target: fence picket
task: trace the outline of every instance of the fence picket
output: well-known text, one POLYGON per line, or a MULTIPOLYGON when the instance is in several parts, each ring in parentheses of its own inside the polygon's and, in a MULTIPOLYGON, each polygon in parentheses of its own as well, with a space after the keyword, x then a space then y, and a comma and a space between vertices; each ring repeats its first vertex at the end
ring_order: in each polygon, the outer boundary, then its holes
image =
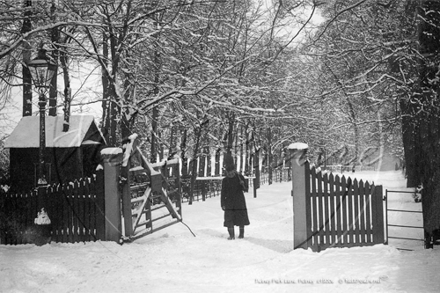
POLYGON ((17 194, 15 197, 17 210, 19 210, 23 215, 23 217, 21 223, 21 231, 17 231, 19 236, 18 240, 16 241, 20 244, 24 244, 28 243, 28 239, 26 237, 26 230, 33 224, 33 220, 37 215, 38 214, 34 213, 33 217, 25 212, 24 212, 23 208, 25 205, 25 197, 21 194, 17 194))
POLYGON ((90 241, 90 233, 89 229, 90 225, 89 220, 89 198, 90 194, 89 193, 88 184, 89 180, 83 180, 81 184, 82 184, 82 188, 83 192, 82 196, 83 198, 83 241, 90 241))
POLYGON ((96 214, 98 211, 95 204, 96 198, 96 188, 95 190, 96 179, 92 177, 90 182, 89 185, 89 206, 90 218, 89 216, 90 222, 90 227, 89 227, 91 238, 90 240, 97 240, 96 235, 96 214))
POLYGON ((55 241, 58 242, 64 242, 64 233, 63 235, 64 229, 63 231, 65 220, 65 215, 64 217, 65 211, 64 213, 65 199, 64 187, 62 184, 58 184, 56 190, 56 196, 57 212, 57 216, 58 220, 56 222, 56 234, 55 241))
MULTIPOLYGON (((19 220, 14 223, 15 227, 12 228, 16 228, 21 229, 17 230, 13 229, 11 232, 12 236, 16 236, 10 239, 13 240, 12 244, 21 244, 21 239, 22 239, 21 235, 21 231, 23 231, 25 228, 23 220, 26 220, 26 218, 20 218, 20 214, 21 214, 19 209, 20 205, 19 200, 19 196, 14 194, 11 198, 11 207, 13 211, 14 211, 13 216, 19 219, 19 220)), ((22 214, 22 217, 26 217, 26 215, 22 214)))
POLYGON ((17 230, 13 229, 10 232, 12 237, 10 238, 12 242, 12 244, 21 244, 21 232, 25 228, 24 224, 25 224, 24 220, 27 220, 26 215, 21 213, 19 202, 19 195, 15 194, 10 197, 11 204, 10 209, 15 212, 12 213, 13 217, 18 218, 18 220, 14 223, 14 227, 11 228, 17 228, 21 230, 17 230), (21 216, 20 218, 20 214, 22 214, 21 216))
POLYGON ((72 241, 71 236, 72 238, 72 228, 71 230, 72 224, 72 209, 71 205, 72 199, 71 192, 71 186, 70 184, 66 184, 64 190, 64 206, 65 214, 64 216, 65 220, 63 230, 65 241, 63 242, 67 242, 71 243, 72 241))
POLYGON ((52 230, 52 241, 55 242, 59 242, 59 233, 58 235, 59 229, 59 225, 61 213, 62 212, 59 207, 60 207, 60 199, 62 198, 62 194, 60 194, 60 184, 55 184, 57 185, 52 186, 51 192, 52 196, 51 200, 53 204, 53 209, 52 214, 53 212, 53 218, 51 218, 52 230))
MULTIPOLYGON (((30 226, 29 222, 31 221, 32 217, 23 212, 24 200, 23 196, 22 194, 18 194, 14 197, 15 203, 15 207, 19 213, 19 217, 23 216, 23 217, 20 222, 20 225, 21 231, 17 231, 18 236, 17 243, 20 244, 25 244, 27 243, 27 239, 25 237, 25 230, 30 226)), ((34 213, 34 217, 37 217, 36 213, 34 213)))
POLYGON ((322 183, 323 181, 322 175, 322 172, 318 172, 318 174, 316 174, 316 178, 318 190, 317 192, 318 208, 319 224, 317 228, 319 232, 318 231, 319 245, 323 245, 324 241, 324 234, 322 229, 324 224, 324 220, 323 199, 322 183))
POLYGON ((335 191, 335 184, 334 175, 331 173, 329 177, 329 183, 330 203, 330 218, 331 226, 330 230, 331 234, 330 244, 333 245, 336 243, 336 237, 337 239, 336 230, 336 215, 335 200, 336 196, 335 191))
POLYGON ((86 241, 86 237, 85 232, 86 227, 85 222, 86 222, 85 205, 85 199, 84 184, 85 180, 80 180, 78 183, 79 188, 78 193, 79 196, 78 201, 79 205, 78 216, 79 227, 78 231, 79 237, 79 241, 86 241))
MULTIPOLYGON (((38 203, 38 190, 34 188, 31 192, 23 194, 18 194, 14 195, 14 199, 16 200, 16 204, 15 209, 24 215, 25 215, 24 221, 20 224, 24 225, 20 228, 26 229, 34 224, 34 220, 37 216, 38 211, 39 211, 37 203, 38 203), (29 209, 30 205, 34 208, 29 209), (30 203, 26 202, 30 200, 30 203)), ((29 242, 27 241, 21 241, 24 239, 17 239, 18 243, 22 243, 24 244, 29 242)), ((19 235, 23 235, 22 231, 19 235)))
MULTIPOLYGON (((13 195, 11 195, 13 194, 9 195, 8 199, 5 205, 5 211, 6 211, 10 212, 7 214, 10 215, 13 210, 14 212, 14 208, 13 195)), ((12 233, 11 229, 8 229, 6 236, 5 234, 6 240, 5 244, 6 243, 9 244, 13 244, 12 241, 13 238, 12 237, 11 233, 12 233)))
MULTIPOLYGON (((9 214, 9 216, 11 212, 14 211, 14 206, 13 195, 10 195, 7 202, 5 210, 10 212, 9 214)), ((14 232, 9 229, 8 234, 6 236, 7 238, 6 243, 10 244, 14 244, 12 242, 13 239, 11 233, 14 232)))
POLYGON ((347 188, 348 188, 345 176, 342 176, 341 181, 341 196, 340 194, 341 200, 341 205, 340 203, 341 209, 341 224, 340 228, 342 232, 342 236, 341 239, 342 243, 347 244, 348 237, 347 233, 348 229, 347 220, 347 199, 348 195, 347 188))
POLYGON ((10 210, 11 212, 9 198, 10 194, 6 193, 7 194, 2 194, 0 197, 0 207, 5 212, 1 214, 0 219, 2 221, 0 224, 4 226, 5 224, 4 229, 0 229, 0 238, 1 236, 0 243, 3 244, 8 244, 9 237, 8 236, 8 230, 7 230, 9 227, 5 225, 6 221, 4 220, 7 216, 7 212, 8 214, 10 210))
POLYGON ((48 215, 49 219, 51 219, 51 223, 50 228, 51 229, 50 234, 52 234, 52 219, 54 218, 55 214, 55 210, 52 199, 53 189, 53 187, 52 186, 49 186, 45 187, 45 191, 46 190, 44 195, 42 208, 43 206, 48 215))
POLYGON ((341 181, 339 175, 336 175, 334 185, 335 183, 335 191, 336 211, 335 209, 336 217, 336 228, 335 226, 336 234, 336 243, 340 244, 342 239, 343 233, 341 222, 342 205, 341 190, 341 181))
POLYGON ((69 241, 71 243, 75 243, 76 239, 75 235, 76 223, 75 210, 76 212, 76 204, 75 199, 76 201, 75 190, 75 186, 72 182, 69 186, 69 227, 68 225, 69 241))
POLYGON ((359 235, 360 239, 360 243, 365 242, 365 235, 366 231, 365 226, 365 184, 363 180, 360 180, 359 183, 359 201, 360 207, 359 205, 360 211, 360 231, 359 235))
POLYGON ((84 190, 85 210, 84 209, 85 217, 84 221, 85 227, 85 235, 86 233, 85 241, 91 241, 93 240, 92 236, 91 223, 91 202, 92 204, 91 198, 92 196, 90 186, 91 182, 91 178, 89 179, 84 181, 84 190))
POLYGON ((74 201, 75 205, 74 206, 74 212, 73 216, 76 221, 75 227, 74 232, 75 230, 75 242, 77 242, 81 241, 81 231, 82 227, 81 218, 81 195, 80 188, 81 188, 79 180, 75 180, 74 187, 75 200, 74 201))
MULTIPOLYGON (((37 189, 35 189, 30 192, 24 195, 29 201, 26 205, 30 208, 25 212, 24 213, 26 216, 26 222, 32 221, 31 219, 36 217, 38 212, 37 199, 37 189)), ((17 203, 16 201, 21 195, 16 194, 14 197, 15 203, 17 203)), ((22 210, 17 206, 13 208, 16 210, 22 210)), ((28 223, 22 223, 26 225, 28 223)), ((24 204, 23 204, 19 206, 23 206, 24 204)), ((24 228, 25 227, 21 228, 24 229, 24 228)))
POLYGON ((80 241, 80 229, 82 225, 81 224, 80 218, 81 214, 81 206, 80 199, 81 201, 80 194, 80 188, 79 181, 75 180, 73 188, 73 197, 74 195, 73 204, 73 219, 74 225, 73 229, 74 241, 75 243, 80 241))
POLYGON ((63 244, 67 240, 65 232, 65 228, 67 220, 66 201, 66 192, 65 190, 66 186, 62 184, 61 183, 58 187, 58 208, 60 209, 59 214, 59 221, 57 231, 57 242, 62 242, 63 244))
POLYGON ((63 230, 62 228, 63 236, 63 242, 70 242, 71 233, 70 229, 71 225, 71 216, 70 218, 71 213, 70 200, 71 200, 70 193, 70 186, 69 184, 65 184, 63 189, 63 208, 64 212, 63 217, 63 230))
POLYGON ((365 200, 365 237, 366 237, 365 241, 369 243, 373 242, 372 237, 372 226, 370 209, 371 203, 371 187, 368 181, 365 184, 365 194, 364 192, 365 200))
POLYGON ((72 196, 72 189, 70 184, 66 184, 64 189, 65 199, 64 210, 65 208, 65 223, 64 228, 63 230, 66 238, 65 242, 71 243, 73 242, 72 225, 72 205, 71 205, 73 197, 72 196))
POLYGON ((330 245, 330 220, 329 222, 330 216, 329 210, 330 208, 330 199, 328 187, 329 178, 328 180, 328 175, 327 173, 323 175, 324 194, 323 192, 324 207, 324 211, 325 231, 325 245, 328 246, 330 245))
POLYGON ((311 202, 312 210, 312 232, 311 230, 312 235, 314 235, 312 238, 312 244, 316 246, 317 245, 318 245, 317 241, 318 237, 316 235, 315 231, 319 231, 318 220, 318 215, 319 211, 318 210, 317 199, 319 199, 319 197, 316 192, 317 188, 316 183, 316 169, 313 167, 311 170, 311 192, 309 196, 311 202))
POLYGON ((353 239, 354 239, 353 243, 359 243, 360 235, 360 229, 359 222, 360 218, 359 201, 359 185, 357 180, 355 178, 354 184, 353 195, 354 199, 353 216, 353 239))
POLYGON ((51 196, 51 191, 52 189, 50 185, 45 187, 45 193, 43 197, 43 204, 41 208, 40 209, 44 207, 44 208, 48 214, 48 216, 53 215, 53 203, 50 198, 51 196))
MULTIPOLYGON (((312 233, 310 229, 311 225, 312 216, 311 203, 309 200, 305 200, 306 218, 306 227, 308 227, 307 234, 307 245, 308 247, 312 246, 312 233)), ((305 171, 304 178, 310 178, 310 173, 311 175, 309 164, 307 161, 305 164, 306 167, 304 171, 305 171)), ((305 183, 305 187, 306 193, 311 191, 310 190, 311 188, 310 184, 310 180, 306 180, 305 183)))

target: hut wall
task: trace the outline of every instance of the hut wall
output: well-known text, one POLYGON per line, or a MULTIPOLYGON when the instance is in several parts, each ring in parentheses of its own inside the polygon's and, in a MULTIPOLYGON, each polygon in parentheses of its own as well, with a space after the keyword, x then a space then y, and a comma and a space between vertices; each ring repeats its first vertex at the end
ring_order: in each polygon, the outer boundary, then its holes
MULTIPOLYGON (((45 153, 46 173, 50 183, 59 183, 72 181, 86 175, 85 169, 87 169, 88 177, 90 174, 91 166, 85 168, 83 164, 89 164, 93 161, 91 157, 83 158, 81 148, 47 148, 45 153)), ((39 150, 36 148, 10 148, 10 165, 11 187, 11 191, 17 192, 28 191, 32 189, 36 186, 36 178, 38 167, 39 150)))

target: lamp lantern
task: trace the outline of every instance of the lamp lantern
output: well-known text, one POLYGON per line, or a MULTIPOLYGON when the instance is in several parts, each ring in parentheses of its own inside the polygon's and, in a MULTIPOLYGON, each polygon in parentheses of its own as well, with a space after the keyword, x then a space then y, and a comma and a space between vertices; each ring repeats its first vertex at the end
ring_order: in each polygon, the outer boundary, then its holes
POLYGON ((39 49, 37 57, 32 60, 27 64, 31 73, 34 84, 41 92, 50 87, 51 82, 52 78, 55 73, 56 69, 56 64, 52 63, 50 59, 46 53, 46 49, 39 49))

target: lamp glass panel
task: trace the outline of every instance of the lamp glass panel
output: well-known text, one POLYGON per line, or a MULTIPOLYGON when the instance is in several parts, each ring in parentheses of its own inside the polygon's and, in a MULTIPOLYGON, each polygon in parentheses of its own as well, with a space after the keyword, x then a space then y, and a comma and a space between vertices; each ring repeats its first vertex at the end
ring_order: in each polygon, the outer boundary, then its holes
POLYGON ((29 68, 34 82, 36 87, 41 88, 46 88, 50 86, 50 83, 55 72, 56 67, 57 66, 44 60, 38 59, 34 60, 29 63, 29 68))

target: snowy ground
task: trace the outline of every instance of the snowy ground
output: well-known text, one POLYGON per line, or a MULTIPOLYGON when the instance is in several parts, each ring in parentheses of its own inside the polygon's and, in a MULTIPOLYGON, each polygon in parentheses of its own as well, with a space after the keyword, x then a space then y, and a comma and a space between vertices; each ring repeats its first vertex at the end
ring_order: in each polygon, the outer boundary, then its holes
MULTIPOLYGON (((223 216, 218 198, 183 206, 183 220, 197 236, 195 237, 183 224, 177 224, 154 234, 122 246, 111 242, 64 244, 53 243, 39 247, 34 245, 0 246, 0 292, 215 292, 420 292, 439 292, 440 247, 424 251, 422 242, 413 241, 391 240, 389 245, 377 245, 372 247, 340 248, 331 248, 319 253, 303 250, 293 250, 291 182, 263 186, 259 189, 257 198, 253 198, 251 193, 246 194, 251 225, 247 227, 245 239, 228 241, 226 229, 222 227, 223 216), (413 251, 397 249, 408 248, 413 251)), ((384 185, 384 189, 405 190, 403 178, 399 172, 362 172, 354 175, 384 185)), ((390 208, 420 209, 421 205, 414 202, 409 194, 394 194, 389 197, 390 208)), ((401 214, 390 216, 390 220, 413 225, 421 225, 421 216, 414 217, 401 214)), ((412 231, 411 237, 422 237, 422 231, 412 231)), ((410 233, 400 228, 389 233, 410 233)))

